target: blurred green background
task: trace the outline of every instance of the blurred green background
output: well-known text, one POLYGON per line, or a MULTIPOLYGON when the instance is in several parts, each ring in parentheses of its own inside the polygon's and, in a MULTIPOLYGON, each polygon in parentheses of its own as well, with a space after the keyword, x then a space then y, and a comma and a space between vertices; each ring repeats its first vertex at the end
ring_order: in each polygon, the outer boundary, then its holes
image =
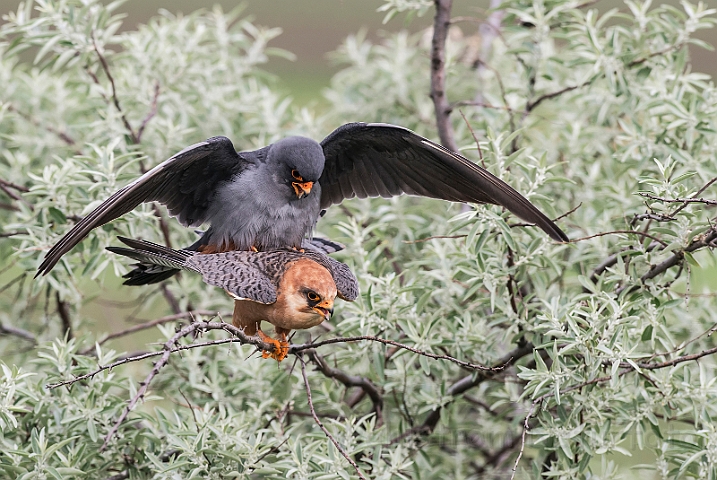
MULTIPOLYGON (((190 13, 198 9, 220 5, 226 12, 241 5, 244 9, 243 16, 251 16, 257 25, 281 28, 282 34, 272 42, 271 46, 287 50, 295 55, 294 61, 274 56, 265 69, 276 75, 279 87, 293 96, 298 103, 321 105, 321 92, 338 68, 331 60, 329 54, 337 48, 346 36, 364 29, 369 39, 380 40, 382 32, 406 29, 416 32, 432 24, 432 10, 422 17, 413 18, 408 22, 404 16, 398 15, 384 25, 384 13, 376 10, 384 3, 380 0, 247 0, 243 2, 222 1, 206 2, 195 0, 129 0, 119 10, 127 14, 123 28, 132 29, 138 24, 145 23, 162 8, 174 13, 190 13)), ((469 16, 484 20, 490 0, 454 0, 453 16, 469 16)), ((717 52, 692 47, 691 52, 694 70, 717 76, 717 52)), ((622 0, 599 0, 589 8, 598 8, 602 13, 612 8, 628 9, 622 0)), ((717 45, 717 28, 710 31, 702 31, 697 37, 713 45, 717 45)), ((19 0, 0 0, 0 13, 4 14, 17 8, 19 0)), ((459 27, 471 32, 477 28, 478 23, 462 22, 459 27)), ((657 0, 653 4, 670 4, 679 7, 679 1, 671 0, 666 2, 657 0)))

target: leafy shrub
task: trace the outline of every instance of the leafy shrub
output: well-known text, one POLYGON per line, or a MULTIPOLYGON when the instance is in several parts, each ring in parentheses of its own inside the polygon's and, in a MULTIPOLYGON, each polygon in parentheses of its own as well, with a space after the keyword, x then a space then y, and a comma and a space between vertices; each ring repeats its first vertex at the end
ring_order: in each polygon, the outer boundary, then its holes
MULTIPOLYGON (((121 34, 118 2, 25 1, 0 29, 0 159, 3 286, 0 315, 3 378, 0 387, 0 473, 9 478, 348 478, 358 474, 312 418, 304 372, 322 425, 365 476, 373 478, 503 478, 518 464, 517 478, 616 478, 624 465, 642 463, 659 478, 715 478, 716 415, 714 298, 699 277, 713 271, 714 219, 717 91, 710 77, 691 71, 687 48, 695 31, 715 24, 715 10, 683 2, 682 9, 627 1, 625 11, 598 12, 573 1, 514 0, 503 3, 500 35, 478 49, 479 36, 452 29, 447 46, 447 80, 455 141, 466 154, 521 191, 562 226, 574 241, 559 245, 493 206, 466 207, 423 199, 353 200, 330 210, 319 224, 320 232, 348 245, 340 256, 360 278, 362 295, 354 304, 340 304, 329 337, 374 336, 404 344, 433 357, 374 341, 344 342, 318 348, 280 364, 251 357, 254 347, 232 343, 173 352, 166 367, 153 377, 149 393, 101 450, 129 399, 141 392, 151 364, 130 363, 68 387, 46 389, 47 384, 70 379, 122 358, 91 331, 101 319, 121 330, 120 318, 92 319, 81 308, 98 292, 88 277, 114 286, 127 265, 103 250, 118 234, 189 245, 195 234, 157 216, 152 204, 144 206, 92 234, 43 279, 31 279, 44 251, 78 219, 120 186, 187 145, 214 135, 228 135, 239 149, 252 149, 292 132, 319 138, 346 121, 391 121, 433 138, 436 122, 430 97, 430 34, 394 33, 375 45, 359 35, 349 37, 335 55, 344 65, 325 94, 332 107, 319 115, 297 108, 272 90, 272 79, 259 69, 273 51, 266 44, 278 33, 216 9, 180 17, 163 11, 147 25, 121 34), (445 356, 498 369, 477 370, 435 356, 445 356)), ((174 324, 193 316, 204 322, 231 305, 224 293, 186 275, 140 296, 148 315, 177 314, 158 328, 162 344, 176 336, 174 324)), ((386 2, 387 14, 425 9, 428 2, 386 2)), ((227 338, 220 331, 167 344, 172 348, 227 338)), ((322 331, 299 332, 293 341, 303 344, 322 331)))

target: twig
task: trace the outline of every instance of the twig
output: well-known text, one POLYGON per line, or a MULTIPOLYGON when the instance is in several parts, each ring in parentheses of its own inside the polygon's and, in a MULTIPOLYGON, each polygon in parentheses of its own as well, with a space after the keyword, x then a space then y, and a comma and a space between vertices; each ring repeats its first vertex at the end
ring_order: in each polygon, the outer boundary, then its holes
POLYGON ((498 364, 492 367, 488 367, 481 365, 468 362, 446 355, 439 355, 417 349, 414 347, 390 340, 372 336, 356 336, 354 337, 341 337, 308 344, 291 345, 289 349, 289 353, 296 354, 302 351, 310 349, 314 349, 321 346, 330 344, 356 342, 366 340, 394 346, 429 358, 446 360, 466 368, 483 371, 496 372, 503 370, 506 365, 498 364))
POLYGON ((712 228, 692 241, 685 249, 677 252, 661 263, 656 265, 653 265, 649 271, 641 277, 641 281, 644 282, 655 277, 670 268, 681 263, 684 259, 684 254, 693 252, 705 247, 712 246, 717 238, 717 228, 713 227, 712 228))
MULTIPOLYGON (((194 315, 209 316, 213 316, 217 314, 217 312, 206 310, 195 310, 167 316, 163 317, 147 322, 135 325, 126 329, 107 335, 100 340, 96 342, 96 345, 101 345, 113 339, 128 335, 160 325, 182 319, 187 318, 194 317, 194 315)), ((86 355, 95 350, 95 344, 93 346, 80 352, 81 355, 86 355)), ((232 315, 228 313, 223 316, 229 316, 232 315)))
MULTIPOLYGON (((621 256, 627 252, 634 251, 634 248, 631 246, 629 247, 609 256, 594 269, 590 277, 590 279, 593 283, 597 283, 597 277, 603 273, 609 268, 615 265, 618 261, 621 256)), ((652 242, 644 251, 649 252, 656 248, 658 244, 657 242, 652 242)))
MULTIPOLYGON (((676 365, 682 363, 695 360, 717 353, 717 347, 716 347, 697 353, 678 357, 672 360, 655 363, 649 362, 638 362, 637 365, 640 369, 649 370, 656 370, 676 365)), ((625 368, 634 368, 628 363, 621 363, 621 366, 625 365, 625 368)))
POLYGON ((652 235, 645 232, 634 230, 614 230, 616 231, 603 232, 596 234, 588 236, 570 240, 570 243, 574 243, 608 235, 621 234, 632 234, 640 236, 649 238, 659 243, 665 248, 668 244, 662 240, 652 235))
POLYGON ((5 291, 15 284, 24 280, 28 273, 24 272, 11 280, 0 288, 0 293, 4 292, 5 291))
MULTIPOLYGON (((201 321, 197 321, 182 328, 179 332, 186 332, 181 336, 187 336, 191 334, 213 330, 223 330, 233 335, 234 338, 223 339, 207 342, 203 342, 173 347, 170 352, 171 353, 214 345, 219 345, 231 343, 251 344, 262 350, 273 351, 274 345, 263 342, 259 337, 248 336, 240 329, 232 325, 219 322, 201 321)), ((104 371, 109 370, 124 364, 138 361, 157 356, 163 355, 167 352, 166 348, 165 350, 153 352, 145 352, 123 358, 105 366, 99 366, 96 370, 71 379, 56 383, 47 385, 46 388, 51 389, 69 385, 91 378, 104 371)))
POLYGON ((2 323, 0 323, 0 334, 10 335, 18 337, 28 341, 34 344, 37 344, 37 339, 35 335, 28 331, 23 329, 2 323))
POLYGON ((228 324, 213 324, 214 328, 210 328, 213 322, 196 322, 182 328, 164 344, 160 359, 154 365, 152 369, 143 382, 140 383, 140 387, 106 436, 101 449, 104 450, 130 412, 139 401, 144 398, 151 382, 158 373, 160 369, 168 363, 169 359, 180 339, 191 334, 211 329, 220 329, 229 331, 234 330, 236 335, 242 339, 242 343, 265 344, 257 337, 248 337, 241 330, 234 327, 230 329, 228 324))
POLYGON ((172 244, 171 239, 169 227, 161 210, 157 202, 153 202, 153 210, 155 215, 158 219, 159 224, 165 243, 167 247, 172 248, 172 244))
MULTIPOLYGON (((499 71, 487 63, 479 58, 477 61, 478 68, 485 68, 491 71, 495 76, 504 106, 504 110, 508 111, 508 116, 510 131, 512 133, 516 131, 516 127, 513 113, 516 111, 511 108, 508 99, 506 89, 499 71)), ((518 150, 515 138, 511 148, 513 152, 518 150)))
POLYGON ((681 48, 685 45, 685 41, 680 43, 671 45, 659 51, 651 53, 645 57, 638 59, 634 60, 627 64, 627 67, 630 68, 641 64, 654 57, 662 55, 668 53, 673 50, 677 50, 681 48))
MULTIPOLYGON (((104 72, 110 83, 112 94, 112 101, 122 120, 125 127, 128 130, 133 144, 139 144, 139 138, 130 124, 125 114, 120 105, 117 93, 114 79, 110 72, 109 66, 104 56, 100 51, 95 39, 94 32, 92 32, 91 36, 93 47, 99 59, 104 72)), ((97 77, 93 75, 93 79, 97 83, 99 83, 97 77)))
POLYGON ((427 237, 415 240, 410 241, 406 240, 402 243, 408 244, 412 244, 424 242, 436 239, 451 239, 464 238, 468 236, 467 234, 462 234, 458 235, 439 235, 427 237))
POLYGON ((383 424, 383 399, 381 393, 374 383, 364 377, 350 375, 339 369, 330 367, 322 356, 314 349, 309 349, 305 351, 311 360, 326 377, 333 378, 339 381, 347 387, 358 387, 368 395, 373 404, 373 410, 376 415, 377 425, 379 426, 383 424))
POLYGON ((654 213, 646 213, 642 214, 635 214, 629 225, 634 226, 638 221, 647 220, 654 220, 660 222, 667 222, 676 220, 676 219, 667 215, 654 213))
POLYGON ((684 350, 687 346, 706 336, 709 337, 717 330, 717 323, 711 327, 707 330, 703 332, 699 335, 689 340, 684 342, 676 347, 672 350, 667 352, 658 353, 654 353, 648 358, 651 359, 658 357, 666 357, 679 351, 684 350))
POLYGON ((497 467, 507 460, 509 456, 506 455, 516 447, 522 441, 522 434, 514 437, 508 442, 507 442, 500 448, 494 452, 487 455, 483 465, 476 465, 474 469, 478 475, 484 474, 487 466, 497 467))
POLYGON ((182 312, 182 308, 180 306, 179 302, 174 295, 168 288, 167 283, 161 283, 160 290, 172 310, 175 314, 179 314, 182 312))
MULTIPOLYGON (((689 198, 693 199, 700 195, 708 188, 717 181, 717 177, 714 177, 696 192, 689 198)), ((672 212, 669 216, 673 217, 688 205, 688 203, 685 203, 672 212)))
POLYGON ((533 101, 529 101, 526 105, 526 113, 530 113, 533 110, 544 101, 547 100, 552 99, 570 91, 584 87, 589 85, 598 77, 593 77, 593 79, 589 80, 578 85, 568 86, 556 91, 550 93, 544 94, 533 101))
MULTIPOLYGON (((8 110, 16 113, 37 127, 42 128, 55 135, 62 141, 69 146, 75 145, 75 140, 66 133, 55 128, 49 125, 41 124, 38 120, 23 112, 19 110, 12 105, 8 105, 8 110)), ((29 191, 27 190, 21 190, 24 191, 29 191)))
MULTIPOLYGON (((1 179, 0 180, 0 185, 4 186, 17 191, 25 193, 29 192, 29 188, 1 179)), ((21 199, 18 196, 18 198, 12 197, 17 200, 21 199)))
MULTIPOLYGON (((568 216, 573 213, 583 205, 581 201, 578 205, 565 213, 551 220, 556 223, 559 220, 568 216)), ((521 227, 533 227, 537 225, 530 223, 512 223, 508 225, 510 228, 521 227)))
POLYGON ((483 168, 486 168, 486 165, 484 161, 482 150, 480 146, 480 143, 472 127, 463 112, 460 109, 459 112, 461 115, 473 138, 476 145, 483 168))
POLYGON ((581 201, 579 204, 567 212, 553 219, 553 222, 557 221, 566 217, 570 215, 576 211, 581 207, 583 203, 581 201))
POLYGON ((299 357, 307 398, 310 411, 315 422, 323 432, 331 441, 344 458, 352 465, 360 479, 365 480, 367 479, 362 473, 355 461, 354 461, 326 428, 316 414, 312 399, 310 386, 306 372, 305 363, 303 358, 299 357))
POLYGON ((137 133, 137 143, 141 142, 141 138, 146 127, 149 121, 156 115, 157 111, 158 97, 159 97, 160 89, 159 81, 155 81, 153 98, 151 103, 150 110, 143 120, 137 133))
POLYGON ((434 0, 435 10, 434 25, 431 52, 431 90, 430 95, 433 102, 437 128, 441 144, 452 151, 457 152, 458 150, 452 125, 450 121, 450 110, 446 95, 445 48, 448 31, 450 24, 450 14, 453 0, 434 0))
MULTIPOLYGON (((511 108, 507 106, 500 106, 489 104, 483 102, 477 101, 457 101, 459 102, 454 102, 449 106, 450 111, 462 106, 476 106, 489 109, 502 110, 509 112, 516 112, 516 110, 511 108)), ((480 63, 483 65, 483 62, 480 63)))
POLYGON ((6 181, 0 179, 0 189, 9 197, 14 200, 24 203, 30 210, 34 210, 34 206, 24 198, 13 191, 14 190, 21 192, 28 192, 29 190, 22 186, 14 184, 10 182, 6 181))
POLYGON ((476 103, 482 103, 484 99, 483 90, 481 82, 484 76, 484 70, 489 68, 486 63, 479 60, 482 58, 488 60, 491 58, 494 40, 498 37, 503 38, 501 30, 502 21, 505 15, 505 10, 500 8, 502 0, 490 0, 489 9, 491 12, 485 20, 479 24, 477 33, 480 38, 480 51, 478 61, 474 62, 475 70, 475 74, 479 87, 474 98, 476 103))
POLYGON ((529 421, 534 413, 538 400, 535 400, 531 405, 531 407, 523 423, 523 429, 521 435, 521 441, 520 448, 519 452, 512 469, 511 480, 514 480, 520 460, 522 457, 525 448, 526 440, 526 435, 529 428, 529 421))
POLYGON ((682 203, 683 205, 677 210, 668 216, 672 217, 681 210, 687 205, 693 203, 699 203, 707 205, 713 206, 717 205, 717 201, 708 199, 691 197, 687 198, 666 198, 653 195, 649 193, 640 192, 638 195, 654 200, 659 201, 666 203, 682 203))
POLYGON ((62 322, 63 334, 68 340, 73 338, 72 325, 69 309, 68 303, 62 300, 61 299, 59 291, 56 291, 57 310, 62 322))
MULTIPOLYGON (((482 371, 463 377, 448 388, 445 395, 456 397, 492 378, 499 372, 496 369, 491 371, 482 371)), ((454 400, 450 401, 432 411, 426 418, 423 423, 404 432, 390 441, 388 445, 392 445, 414 435, 427 435, 433 432, 440 419, 442 409, 454 400)), ((519 346, 493 364, 502 368, 515 364, 520 359, 533 352, 534 347, 531 343, 527 343, 519 346)))

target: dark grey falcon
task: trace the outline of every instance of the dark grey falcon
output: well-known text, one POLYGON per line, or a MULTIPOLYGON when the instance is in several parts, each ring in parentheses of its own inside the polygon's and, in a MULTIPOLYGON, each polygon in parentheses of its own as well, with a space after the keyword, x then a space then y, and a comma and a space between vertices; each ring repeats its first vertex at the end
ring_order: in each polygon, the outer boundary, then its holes
POLYGON ((263 250, 290 247, 301 248, 303 238, 309 235, 323 210, 348 198, 385 197, 408 194, 459 202, 501 205, 524 221, 537 225, 555 241, 564 242, 569 240, 559 227, 512 187, 462 156, 403 127, 386 124, 349 123, 339 127, 320 143, 305 137, 288 137, 255 151, 237 152, 228 137, 214 137, 186 148, 115 193, 79 222, 48 252, 36 274, 48 274, 60 259, 92 230, 121 216, 144 202, 155 201, 162 203, 183 225, 193 227, 209 222, 209 228, 190 249, 205 253, 252 249, 263 250))

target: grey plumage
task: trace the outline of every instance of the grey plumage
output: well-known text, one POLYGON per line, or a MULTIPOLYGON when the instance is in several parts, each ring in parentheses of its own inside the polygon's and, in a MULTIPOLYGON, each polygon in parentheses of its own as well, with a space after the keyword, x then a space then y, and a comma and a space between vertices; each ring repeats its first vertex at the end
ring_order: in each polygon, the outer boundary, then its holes
POLYGON ((300 259, 310 259, 327 269, 333 278, 340 298, 349 301, 355 300, 359 293, 357 279, 346 265, 318 251, 308 251, 302 252, 286 249, 259 252, 243 251, 232 251, 223 253, 203 254, 186 250, 178 250, 141 240, 117 237, 130 248, 108 247, 108 251, 132 258, 146 264, 151 264, 181 270, 193 271, 202 275, 205 283, 222 288, 236 298, 243 298, 266 304, 274 303, 277 298, 277 290, 281 277, 291 264, 300 259))
POLYGON ((252 246, 262 250, 301 246, 302 239, 310 234, 322 210, 345 199, 409 194, 460 202, 485 203, 501 205, 525 221, 535 223, 557 242, 569 240, 560 228, 512 187, 463 157, 402 127, 384 124, 351 123, 341 126, 319 143, 305 137, 289 137, 256 151, 236 153, 231 141, 224 137, 214 137, 183 150, 113 195, 77 224, 49 251, 38 269, 38 275, 48 273, 62 256, 86 236, 91 230, 121 216, 145 201, 160 201, 183 225, 194 226, 207 222, 211 225, 195 248, 210 246, 217 250, 247 250, 252 246))

